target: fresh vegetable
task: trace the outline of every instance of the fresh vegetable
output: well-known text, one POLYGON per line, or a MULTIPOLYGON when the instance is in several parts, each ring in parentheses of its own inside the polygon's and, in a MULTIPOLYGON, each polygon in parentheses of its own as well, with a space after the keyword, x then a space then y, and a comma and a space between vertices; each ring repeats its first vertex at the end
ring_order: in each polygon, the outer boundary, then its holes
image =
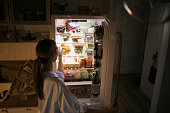
POLYGON ((79 54, 82 53, 83 47, 84 46, 75 46, 74 49, 75 53, 79 54))
POLYGON ((70 36, 65 36, 63 37, 64 41, 68 41, 69 37, 70 36))

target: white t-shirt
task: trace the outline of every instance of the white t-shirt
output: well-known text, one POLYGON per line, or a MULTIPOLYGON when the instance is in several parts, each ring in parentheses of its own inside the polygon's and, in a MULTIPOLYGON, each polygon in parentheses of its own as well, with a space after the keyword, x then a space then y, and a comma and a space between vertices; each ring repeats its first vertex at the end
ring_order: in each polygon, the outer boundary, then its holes
POLYGON ((39 103, 40 113, 84 113, 87 109, 87 105, 84 103, 80 103, 76 97, 67 89, 64 83, 64 76, 62 72, 52 72, 48 71, 50 72, 43 72, 44 81, 43 88, 44 98, 43 100, 39 100, 39 103))

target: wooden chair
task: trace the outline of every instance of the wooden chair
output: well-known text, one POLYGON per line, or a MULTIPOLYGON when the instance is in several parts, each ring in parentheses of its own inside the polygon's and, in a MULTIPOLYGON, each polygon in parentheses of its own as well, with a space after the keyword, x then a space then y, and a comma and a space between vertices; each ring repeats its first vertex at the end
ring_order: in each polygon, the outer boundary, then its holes
POLYGON ((30 103, 24 105, 23 103, 27 103, 28 100, 29 102, 28 96, 33 96, 35 100, 31 100, 36 102, 31 102, 35 105, 38 105, 38 103, 35 90, 33 84, 32 67, 33 62, 34 61, 31 60, 27 61, 19 67, 18 73, 14 80, 13 81, 9 89, 3 97, 4 98, 0 99, 0 107, 19 107, 21 105, 25 106, 29 106, 30 105, 31 107, 30 103), (14 104, 14 105, 11 105, 11 101, 14 104), (17 101, 15 106, 15 103, 15 102, 13 101, 17 101), (21 104, 18 104, 19 103, 21 104))

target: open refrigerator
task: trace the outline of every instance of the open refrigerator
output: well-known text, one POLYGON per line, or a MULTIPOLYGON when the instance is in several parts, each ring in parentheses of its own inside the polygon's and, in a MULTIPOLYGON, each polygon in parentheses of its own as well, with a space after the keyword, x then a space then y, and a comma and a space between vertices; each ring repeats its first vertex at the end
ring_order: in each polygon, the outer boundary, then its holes
MULTIPOLYGON (((97 69, 99 70, 101 81, 100 94, 105 90, 106 85, 102 85, 102 83, 105 84, 107 76, 106 78, 103 74, 107 71, 106 68, 107 67, 103 68, 107 61, 105 60, 108 53, 107 54, 103 56, 103 54, 105 50, 103 47, 104 36, 105 38, 104 32, 108 29, 109 23, 104 16, 70 16, 52 15, 52 17, 51 22, 52 20, 51 32, 52 40, 53 38, 56 42, 57 46, 63 51, 63 57, 62 57, 64 69, 63 73, 65 78, 64 79, 66 85, 70 92, 80 99, 84 99, 83 101, 87 103, 92 104, 91 100, 93 100, 99 104, 101 104, 97 107, 101 106, 102 101, 102 97, 107 96, 105 95, 100 95, 99 99, 98 97, 94 100, 92 93, 92 80, 94 71, 97 69), (105 31, 105 26, 107 26, 105 31), (89 99, 88 103, 86 101, 89 99)), ((56 71, 57 68, 58 61, 58 59, 54 65, 56 71)), ((108 38, 109 35, 108 32, 106 33, 108 38)), ((104 40, 108 41, 107 38, 104 40)))

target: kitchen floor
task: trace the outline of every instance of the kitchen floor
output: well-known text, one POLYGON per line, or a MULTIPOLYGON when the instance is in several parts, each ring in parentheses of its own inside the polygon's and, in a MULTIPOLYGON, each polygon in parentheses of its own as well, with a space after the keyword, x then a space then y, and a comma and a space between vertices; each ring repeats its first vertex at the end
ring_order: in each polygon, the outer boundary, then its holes
MULTIPOLYGON (((118 113, 149 113, 150 106, 150 102, 149 101, 143 94, 140 89, 140 75, 138 74, 134 75, 120 75, 119 83, 119 87, 118 98, 119 109, 118 113)), ((112 100, 114 99, 116 83, 116 74, 113 78, 113 85, 112 100)))

